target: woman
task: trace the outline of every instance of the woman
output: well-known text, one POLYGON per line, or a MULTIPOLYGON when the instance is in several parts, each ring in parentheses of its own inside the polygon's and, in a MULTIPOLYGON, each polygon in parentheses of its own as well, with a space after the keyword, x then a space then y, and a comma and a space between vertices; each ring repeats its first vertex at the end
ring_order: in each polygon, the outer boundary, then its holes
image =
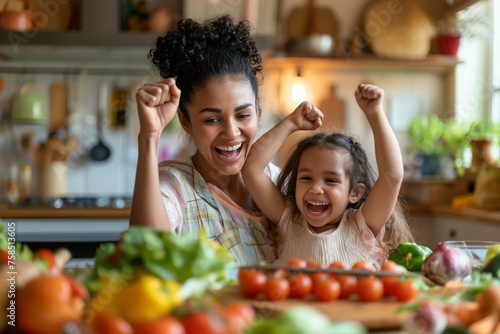
MULTIPOLYGON (((272 261, 276 257, 267 237, 271 225, 258 209, 247 190, 241 175, 241 170, 257 133, 260 114, 257 75, 262 71, 261 58, 247 22, 240 22, 235 24, 228 15, 200 24, 189 19, 180 21, 175 28, 162 37, 158 38, 155 49, 151 50, 149 56, 165 81, 144 84, 136 94, 140 125, 138 140, 139 154, 130 220, 132 225, 144 225, 177 233, 189 233, 195 236, 202 230, 211 239, 226 247, 239 265, 256 264, 262 261, 272 261), (158 144, 161 132, 177 113, 183 129, 193 140, 196 151, 189 161, 167 161, 157 165, 158 144)), ((271 163, 265 170, 274 181, 280 171, 271 163)))

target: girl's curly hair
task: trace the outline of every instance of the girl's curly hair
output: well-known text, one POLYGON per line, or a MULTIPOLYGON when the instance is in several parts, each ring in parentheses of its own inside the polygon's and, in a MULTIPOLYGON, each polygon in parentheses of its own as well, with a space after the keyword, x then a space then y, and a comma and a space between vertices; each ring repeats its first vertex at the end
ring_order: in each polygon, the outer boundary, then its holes
MULTIPOLYGON (((248 21, 234 22, 230 16, 226 15, 199 23, 191 19, 179 20, 173 29, 157 39, 156 47, 150 50, 148 56, 163 78, 175 77, 177 85, 182 92, 179 107, 184 116, 189 119, 186 107, 192 101, 196 88, 204 87, 207 81, 215 76, 232 75, 243 75, 250 83, 258 102, 258 87, 257 76, 262 70, 262 59, 255 40, 251 37, 251 31, 248 21)), ((259 116, 261 111, 258 106, 259 116)))

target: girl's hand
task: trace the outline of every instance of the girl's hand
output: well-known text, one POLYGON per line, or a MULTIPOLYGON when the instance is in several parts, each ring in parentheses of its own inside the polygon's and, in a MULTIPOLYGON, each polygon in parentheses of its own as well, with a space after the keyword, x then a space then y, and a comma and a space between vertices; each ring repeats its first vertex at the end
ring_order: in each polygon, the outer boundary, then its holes
POLYGON ((176 85, 174 78, 169 78, 162 81, 153 83, 147 83, 138 89, 136 95, 136 99, 138 110, 140 126, 140 132, 147 134, 160 134, 172 119, 174 117, 178 107, 181 92, 176 85))
POLYGON ((355 97, 357 102, 359 106, 363 111, 366 115, 375 114, 381 112, 383 113, 383 102, 384 90, 375 85, 369 84, 360 84, 355 92, 355 97))
POLYGON ((322 125, 322 121, 324 117, 323 113, 315 106, 311 102, 305 101, 300 104, 294 111, 294 112, 287 117, 295 126, 299 130, 314 130, 318 128, 322 125))

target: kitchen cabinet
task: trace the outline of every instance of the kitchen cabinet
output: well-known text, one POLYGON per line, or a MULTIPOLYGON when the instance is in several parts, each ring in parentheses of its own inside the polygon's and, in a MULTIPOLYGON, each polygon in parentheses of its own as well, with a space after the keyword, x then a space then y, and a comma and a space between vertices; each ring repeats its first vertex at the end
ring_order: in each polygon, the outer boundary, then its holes
POLYGON ((433 249, 436 247, 439 242, 447 240, 470 240, 491 241, 500 242, 500 224, 496 223, 490 223, 474 219, 463 218, 430 214, 416 214, 413 221, 417 242, 425 245, 433 249))

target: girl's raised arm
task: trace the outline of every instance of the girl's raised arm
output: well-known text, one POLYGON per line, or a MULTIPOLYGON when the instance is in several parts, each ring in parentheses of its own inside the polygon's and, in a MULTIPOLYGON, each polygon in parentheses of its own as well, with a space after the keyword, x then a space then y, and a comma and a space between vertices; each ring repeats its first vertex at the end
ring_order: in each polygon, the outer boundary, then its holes
POLYGON ((309 102, 303 102, 296 108, 294 112, 285 118, 258 139, 253 145, 242 170, 242 174, 246 185, 255 202, 259 208, 269 220, 277 225, 280 220, 285 207, 285 198, 281 191, 264 172, 265 168, 275 155, 287 137, 296 130, 313 130, 321 126, 323 117, 322 112, 309 102))
POLYGON ((361 84, 356 91, 355 96, 358 104, 365 114, 370 125, 374 136, 375 151, 379 176, 374 185, 363 206, 363 215, 367 224, 376 236, 392 213, 396 205, 404 174, 402 157, 399 145, 396 137, 385 114, 383 107, 383 103, 384 91, 375 85, 361 84))

